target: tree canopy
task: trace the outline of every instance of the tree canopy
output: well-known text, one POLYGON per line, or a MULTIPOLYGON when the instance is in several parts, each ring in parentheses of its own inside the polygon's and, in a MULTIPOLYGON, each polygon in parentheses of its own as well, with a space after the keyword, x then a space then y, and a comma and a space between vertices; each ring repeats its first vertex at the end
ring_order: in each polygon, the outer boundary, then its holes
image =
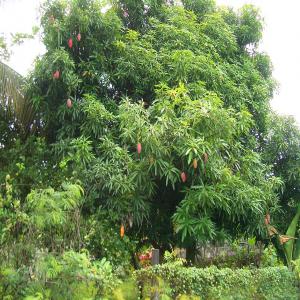
MULTIPOLYGON (((96 255, 106 255, 107 236, 123 225, 128 240, 117 241, 112 247, 120 247, 120 243, 132 251, 130 241, 148 242, 164 249, 174 245, 194 246, 200 242, 229 239, 244 234, 265 237, 264 216, 267 212, 278 213, 283 202, 290 198, 288 184, 298 187, 298 180, 282 180, 290 170, 287 158, 292 165, 297 159, 299 131, 290 123, 285 123, 283 131, 270 130, 270 118, 272 114, 269 103, 275 88, 270 60, 267 55, 258 51, 263 25, 259 11, 249 4, 236 11, 229 8, 218 8, 212 0, 183 1, 179 6, 171 1, 141 1, 136 0, 114 1, 108 5, 96 0, 51 0, 44 3, 41 24, 46 53, 37 59, 34 69, 27 79, 23 92, 34 114, 28 127, 30 134, 25 140, 16 132, 13 139, 0 141, 1 181, 13 186, 13 196, 19 199, 22 208, 37 214, 31 221, 39 230, 58 225, 62 226, 69 220, 78 220, 77 214, 81 214, 80 239, 79 248, 83 245, 96 255), (75 189, 79 183, 85 192, 80 202, 69 202, 61 184, 66 183, 75 189), (291 136, 292 151, 289 142, 281 144, 286 129, 291 136), (283 183, 286 183, 286 192, 282 199, 277 194, 283 183), (282 149, 279 153, 273 145, 279 139, 282 149), (63 198, 66 204, 58 204, 50 199, 63 198), (47 220, 45 216, 51 211, 57 214, 47 220), (44 200, 37 205, 37 198, 44 200)), ((59 227, 53 237, 57 244, 61 238, 79 239, 78 235, 59 227)), ((44 235, 40 233, 36 241, 49 246, 44 235)), ((278 127, 284 120, 274 116, 278 127)), ((298 170, 292 175, 298 178, 298 170)), ((25 233, 14 231, 16 235, 25 233)))

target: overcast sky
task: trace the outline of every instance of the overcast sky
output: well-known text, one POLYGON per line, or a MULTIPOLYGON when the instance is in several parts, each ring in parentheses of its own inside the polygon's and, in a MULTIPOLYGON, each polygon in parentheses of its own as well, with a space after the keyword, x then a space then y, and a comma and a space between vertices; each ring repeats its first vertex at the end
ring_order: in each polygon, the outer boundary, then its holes
MULTIPOLYGON (((270 56, 272 60, 274 68, 274 77, 280 84, 278 93, 271 102, 273 108, 281 114, 294 115, 300 125, 300 105, 298 87, 300 76, 300 17, 299 19, 300 4, 300 0, 217 0, 217 4, 228 5, 237 8, 247 3, 253 4, 259 7, 264 18, 265 24, 263 39, 260 46, 261 51, 267 52, 270 56)), ((12 32, 31 32, 32 25, 37 25, 38 11, 40 0, 0 0, 0 33, 7 35, 12 32)), ((37 38, 36 40, 27 42, 20 46, 13 48, 13 54, 8 64, 24 76, 32 66, 32 62, 36 56, 44 52, 44 47, 37 38)))

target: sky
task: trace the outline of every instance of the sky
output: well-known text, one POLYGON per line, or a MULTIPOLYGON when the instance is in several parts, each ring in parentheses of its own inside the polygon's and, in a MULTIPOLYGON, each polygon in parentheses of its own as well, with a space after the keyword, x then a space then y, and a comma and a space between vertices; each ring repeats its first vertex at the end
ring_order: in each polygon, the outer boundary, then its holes
MULTIPOLYGON (((216 0, 217 4, 231 6, 237 9, 244 4, 253 4, 260 8, 265 23, 262 42, 259 47, 260 51, 266 52, 271 58, 274 68, 273 75, 279 84, 278 90, 271 102, 272 108, 280 114, 293 115, 296 119, 299 126, 300 124, 300 105, 298 87, 300 76, 300 18, 298 17, 300 9, 300 0, 216 0)), ((21 32, 30 33, 33 26, 38 24, 38 20, 40 0, 0 0, 0 32, 9 37, 10 33, 21 32)), ((41 42, 38 38, 34 40, 28 41, 21 45, 13 48, 13 54, 8 64, 22 75, 26 75, 33 65, 33 61, 37 55, 43 54, 45 50, 41 42)))

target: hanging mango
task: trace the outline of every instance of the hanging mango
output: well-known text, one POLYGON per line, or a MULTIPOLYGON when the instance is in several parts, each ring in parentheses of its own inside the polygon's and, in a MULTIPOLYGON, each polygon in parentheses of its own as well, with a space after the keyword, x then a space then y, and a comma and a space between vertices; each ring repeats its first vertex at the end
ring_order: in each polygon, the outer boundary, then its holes
POLYGON ((66 102, 67 108, 71 108, 72 106, 72 102, 70 98, 66 100, 68 101, 66 102))
POLYGON ((125 229, 123 223, 120 228, 120 234, 121 238, 123 238, 125 233, 125 229))
POLYGON ((180 176, 181 176, 181 179, 183 183, 185 183, 187 179, 186 173, 184 172, 182 172, 180 176))
POLYGON ((68 45, 70 49, 71 48, 73 47, 73 41, 71 37, 68 41, 68 45))
POLYGON ((142 146, 141 143, 138 143, 137 146, 137 153, 140 154, 142 150, 142 146))
POLYGON ((193 163, 193 168, 196 169, 197 169, 198 163, 196 158, 194 158, 193 163))
POLYGON ((53 74, 53 78, 55 79, 59 79, 60 75, 60 74, 59 70, 56 70, 53 74))
POLYGON ((79 32, 76 37, 78 42, 82 41, 81 40, 81 34, 79 32))

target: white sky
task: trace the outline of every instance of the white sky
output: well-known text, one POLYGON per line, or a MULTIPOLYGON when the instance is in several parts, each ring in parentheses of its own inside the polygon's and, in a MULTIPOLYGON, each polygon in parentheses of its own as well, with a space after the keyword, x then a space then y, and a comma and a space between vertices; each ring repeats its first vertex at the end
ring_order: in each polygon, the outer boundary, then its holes
MULTIPOLYGON (((260 49, 269 54, 272 60, 274 68, 274 77, 280 83, 279 92, 274 98, 271 103, 273 108, 281 114, 294 115, 300 125, 300 103, 299 99, 298 86, 300 78, 300 20, 299 16, 300 6, 300 0, 217 0, 217 3, 232 6, 236 8, 240 7, 244 4, 249 3, 256 5, 260 8, 265 21, 265 26, 263 38, 260 49)), ((32 26, 39 24, 37 20, 39 4, 42 0, 0 0, 0 32, 9 35, 9 33, 22 32, 30 33, 32 26)), ((14 47, 12 56, 8 64, 24 76, 32 66, 32 62, 36 56, 44 52, 44 47, 37 38, 36 40, 26 42, 20 46, 14 47)))

